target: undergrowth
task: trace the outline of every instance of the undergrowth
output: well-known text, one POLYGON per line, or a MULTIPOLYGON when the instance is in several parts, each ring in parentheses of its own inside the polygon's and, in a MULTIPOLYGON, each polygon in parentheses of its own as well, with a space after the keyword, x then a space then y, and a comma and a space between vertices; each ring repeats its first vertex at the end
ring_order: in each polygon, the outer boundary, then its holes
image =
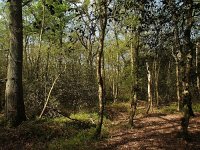
POLYGON ((171 103, 171 104, 167 106, 163 106, 159 109, 157 111, 161 113, 172 114, 179 112, 177 110, 177 103, 171 103))
POLYGON ((200 114, 200 103, 194 103, 192 107, 193 107, 193 111, 195 112, 199 112, 200 114))
MULTIPOLYGON (((69 117, 73 119, 71 119, 64 117, 55 118, 51 119, 45 118, 32 120, 28 120, 18 127, 14 129, 15 128, 8 128, 4 126, 4 121, 2 116, 0 116, 0 125, 1 123, 0 132, 0 149, 16 149, 41 150, 45 149, 54 150, 76 150, 76 149, 80 150, 91 149, 95 150, 95 143, 98 142, 94 138, 94 134, 96 129, 95 125, 98 119, 98 113, 91 113, 81 112, 76 114, 73 114, 69 117)), ((128 113, 130 108, 129 103, 115 103, 105 107, 106 108, 103 127, 102 132, 102 137, 105 138, 109 136, 109 129, 115 130, 118 126, 112 124, 115 119, 119 118, 120 113, 128 113)), ((163 113, 168 114, 177 113, 177 107, 176 103, 173 103, 168 106, 164 106, 159 109, 154 108, 154 113, 163 113)), ((196 102, 193 106, 194 112, 200 112, 200 104, 196 102)), ((137 115, 145 113, 145 107, 138 106, 137 115)), ((127 124, 124 124, 124 128, 127 129, 127 124)), ((121 124, 118 128, 122 128, 121 124)))
MULTIPOLYGON (((89 114, 90 113, 80 113, 69 116, 76 120, 72 120, 65 117, 61 117, 52 119, 45 118, 33 120, 29 120, 23 123, 19 127, 15 128, 0 127, 0 147, 3 149, 26 149, 30 150, 34 149, 38 150, 43 149, 57 149, 61 150, 70 149, 84 149, 89 146, 91 147, 93 142, 96 142, 93 138, 94 133, 96 129, 95 124, 91 123, 92 119, 96 124, 98 118, 97 114, 93 113, 89 114)), ((102 136, 105 137, 108 135, 108 131, 107 127, 103 126, 102 132, 102 136)), ((105 118, 105 123, 109 123, 109 120, 105 118)))

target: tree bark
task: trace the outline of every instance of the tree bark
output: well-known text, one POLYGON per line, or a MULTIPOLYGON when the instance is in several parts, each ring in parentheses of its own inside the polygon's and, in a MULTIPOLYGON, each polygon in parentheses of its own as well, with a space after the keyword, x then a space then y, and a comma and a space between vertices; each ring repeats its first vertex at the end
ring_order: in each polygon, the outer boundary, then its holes
POLYGON ((23 35, 22 14, 22 1, 20 0, 10 0, 9 2, 10 4, 9 8, 10 12, 10 32, 11 36, 10 43, 10 50, 8 62, 7 77, 5 96, 6 104, 5 102, 6 118, 8 122, 10 126, 17 126, 26 120, 25 109, 23 95, 22 73, 22 68, 23 62, 22 64, 23 58, 23 35))
POLYGON ((170 71, 171 65, 171 61, 169 61, 167 70, 167 74, 166 81, 167 79, 166 84, 167 84, 166 95, 166 101, 164 102, 168 103, 170 100, 170 76, 171 78, 170 71))
POLYGON ((176 67, 176 88, 177 102, 177 110, 180 111, 180 90, 179 77, 179 64, 177 59, 175 63, 176 67))
POLYGON ((177 102, 177 111, 180 111, 180 101, 181 103, 180 98, 180 85, 179 82, 180 84, 179 77, 180 79, 179 73, 180 75, 179 70, 179 61, 178 55, 179 54, 175 55, 172 49, 172 54, 175 60, 176 74, 176 88, 177 102))
MULTIPOLYGON (((176 87, 177 103, 177 110, 180 111, 180 99, 181 101, 180 94, 180 90, 181 88, 179 78, 180 80, 180 75, 179 70, 180 68, 180 72, 182 72, 181 71, 179 63, 181 62, 179 62, 182 58, 182 49, 180 45, 179 32, 178 24, 179 22, 179 17, 180 19, 179 15, 176 10, 177 10, 176 2, 173 0, 169 2, 172 6, 173 11, 171 12, 173 12, 172 16, 172 20, 174 24, 174 34, 173 32, 174 36, 174 44, 172 52, 172 56, 173 56, 175 60, 176 76, 176 87)), ((185 85, 183 84, 182 84, 183 86, 185 85)))
POLYGON ((196 47, 196 83, 198 94, 199 95, 200 86, 199 81, 198 68, 199 67, 198 64, 198 59, 199 51, 198 53, 199 49, 198 51, 200 45, 199 42, 197 42, 196 47))
POLYGON ((53 89, 57 81, 61 74, 57 75, 57 76, 54 80, 50 89, 47 97, 45 101, 45 103, 41 112, 39 116, 39 118, 41 118, 46 108, 48 103, 53 89))
MULTIPOLYGON (((113 80, 115 81, 114 88, 115 86, 113 94, 114 100, 115 103, 118 99, 119 89, 119 72, 120 68, 119 59, 119 53, 117 50, 117 57, 116 55, 117 59, 116 57, 117 64, 116 73, 116 78, 113 78, 113 80)), ((117 49, 119 49, 119 41, 116 29, 115 30, 114 32, 115 36, 117 49)))
POLYGON ((153 108, 152 93, 152 77, 149 64, 150 63, 146 62, 147 73, 148 85, 148 104, 146 112, 146 114, 148 114, 150 109, 152 110, 153 108))
POLYGON ((137 94, 138 88, 138 57, 139 41, 139 36, 140 35, 136 34, 137 41, 135 46, 134 47, 132 41, 131 44, 131 48, 130 52, 131 58, 131 74, 132 78, 131 95, 131 107, 130 114, 129 123, 132 127, 134 125, 133 122, 133 118, 135 117, 137 106, 137 96, 138 92, 137 94))
POLYGON ((43 34, 44 30, 45 16, 45 5, 46 1, 45 0, 41 0, 42 2, 42 19, 40 31, 39 36, 39 46, 37 59, 36 64, 36 79, 39 80, 39 79, 40 71, 39 73, 40 67, 41 55, 42 41, 43 34))
POLYGON ((185 19, 186 17, 185 23, 184 40, 183 38, 184 46, 184 52, 183 50, 185 65, 185 70, 184 75, 183 82, 185 86, 182 88, 184 88, 183 99, 183 107, 185 107, 181 125, 182 125, 183 134, 185 138, 188 138, 188 128, 190 116, 194 116, 192 109, 192 105, 191 88, 192 83, 191 80, 191 75, 190 77, 191 72, 193 56, 193 51, 191 39, 191 30, 193 23, 193 0, 185 0, 184 3, 186 10, 186 14, 185 19))
POLYGON ((103 68, 105 67, 102 67, 103 63, 104 46, 105 32, 107 24, 107 1, 105 0, 98 0, 97 2, 99 10, 99 22, 100 26, 99 41, 99 47, 97 55, 97 72, 98 90, 99 108, 99 117, 97 125, 95 134, 95 138, 100 138, 101 136, 101 132, 103 121, 104 110, 105 100, 104 83, 103 76, 104 72, 103 68))
POLYGON ((158 88, 159 90, 158 84, 159 78, 160 64, 158 60, 158 56, 154 62, 154 73, 155 87, 154 86, 155 90, 155 95, 156 105, 158 108, 160 103, 159 100, 159 93, 158 88))

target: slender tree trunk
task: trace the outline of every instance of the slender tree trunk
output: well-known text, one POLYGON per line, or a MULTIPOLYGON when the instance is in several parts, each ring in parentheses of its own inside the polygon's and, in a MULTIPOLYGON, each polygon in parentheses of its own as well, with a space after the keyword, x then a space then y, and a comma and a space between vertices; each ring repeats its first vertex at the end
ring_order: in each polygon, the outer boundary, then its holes
POLYGON ((180 84, 179 77, 180 79, 179 74, 180 74, 179 71, 179 63, 178 56, 174 54, 173 50, 172 49, 172 54, 175 60, 176 74, 176 88, 177 102, 177 111, 180 111, 180 85, 179 82, 180 84))
POLYGON ((24 64, 22 65, 26 66, 26 74, 28 77, 30 73, 28 63, 28 56, 27 51, 29 43, 29 36, 25 36, 24 39, 24 49, 23 53, 24 51, 23 57, 24 55, 24 59, 22 60, 24 60, 24 64))
POLYGON ((130 114, 129 123, 132 127, 133 125, 134 111, 134 103, 135 99, 137 96, 135 92, 134 93, 135 79, 135 75, 134 77, 135 73, 135 70, 134 57, 133 43, 131 41, 130 57, 131 55, 131 75, 132 81, 131 85, 132 83, 131 88, 131 97, 130 95, 131 101, 130 99, 131 103, 130 114))
MULTIPOLYGON (((180 80, 179 82, 180 77, 179 68, 180 70, 179 63, 180 58, 181 60, 182 54, 181 55, 182 50, 180 44, 179 34, 179 30, 178 26, 179 20, 178 15, 175 11, 172 15, 173 16, 172 18, 174 25, 174 44, 172 52, 172 54, 175 60, 176 74, 176 87, 177 103, 177 110, 180 111, 180 98, 181 100, 180 95, 180 80)), ((175 8, 176 10, 176 5, 174 0, 170 2, 172 5, 174 10, 175 8)))
MULTIPOLYGON (((115 83, 114 98, 114 102, 116 102, 118 98, 119 90, 119 65, 120 67, 119 60, 119 52, 117 52, 117 57, 116 55, 117 59, 116 57, 117 62, 116 75, 115 81, 116 79, 115 83)), ((115 29, 114 33, 115 31, 115 36, 117 49, 119 49, 119 41, 116 29, 115 29)))
POLYGON ((170 60, 168 64, 167 74, 166 81, 167 79, 166 83, 167 85, 166 94, 166 98, 167 96, 166 100, 167 104, 170 100, 170 76, 171 78, 170 71, 171 66, 171 62, 170 60))
POLYGON ((158 88, 159 90, 158 86, 159 76, 160 66, 158 61, 156 57, 156 59, 154 63, 154 71, 155 85, 155 95, 156 105, 158 108, 160 103, 159 100, 159 93, 158 88))
POLYGON ((23 35, 22 14, 22 1, 20 0, 9 0, 10 4, 9 8, 10 12, 10 34, 11 34, 9 59, 8 60, 7 80, 6 84, 5 97, 6 102, 5 106, 6 114, 6 118, 8 122, 11 126, 16 126, 20 124, 24 121, 26 120, 25 109, 23 95, 22 73, 22 68, 23 62, 22 64, 23 58, 23 35))
POLYGON ((197 42, 196 47, 196 83, 198 94, 199 95, 200 86, 199 81, 198 68, 198 57, 199 53, 198 55, 199 51, 198 53, 199 46, 199 42, 197 42))
POLYGON ((100 26, 99 45, 100 43, 97 55, 97 73, 98 89, 99 107, 99 117, 97 125, 95 134, 95 138, 100 138, 101 136, 101 132, 103 121, 104 110, 105 100, 105 93, 103 77, 104 71, 102 66, 103 64, 104 50, 104 46, 105 32, 107 24, 107 0, 98 0, 97 3, 99 10, 99 20, 100 26))
POLYGON ((98 86, 98 90, 99 106, 99 117, 97 126, 96 131, 96 135, 95 135, 97 138, 100 137, 101 133, 101 130, 103 122, 104 105, 105 96, 103 90, 104 92, 104 86, 102 74, 103 74, 102 63, 102 55, 103 51, 99 51, 97 55, 97 74, 98 86))
POLYGON ((39 116, 39 118, 41 118, 46 108, 50 98, 51 94, 52 91, 56 83, 60 76, 60 74, 58 74, 54 80, 50 89, 48 95, 46 99, 42 110, 39 116))
POLYGON ((45 16, 45 0, 42 0, 42 19, 40 31, 39 38, 39 44, 38 55, 36 65, 36 78, 39 79, 40 71, 39 73, 40 68, 41 54, 42 42, 42 38, 44 30, 45 16))
POLYGON ((177 110, 180 111, 180 91, 179 78, 179 63, 177 59, 176 60, 175 64, 176 66, 176 88, 177 102, 177 110))
POLYGON ((60 32, 59 30, 59 44, 61 45, 59 45, 62 50, 63 44, 63 29, 62 22, 64 22, 61 18, 60 16, 59 21, 59 26, 60 24, 59 28, 60 32))
MULTIPOLYGON (((47 50, 47 55, 46 62, 45 73, 44 84, 44 88, 45 94, 44 95, 45 99, 44 102, 47 98, 47 86, 48 88, 47 84, 48 86, 49 74, 49 61, 50 53, 51 43, 50 46, 47 50)), ((61 72, 61 69, 59 68, 60 69, 59 72, 61 72)))
POLYGON ((114 102, 115 103, 116 102, 114 96, 115 98, 115 91, 116 93, 115 84, 115 80, 113 76, 112 83, 112 94, 114 102))
MULTIPOLYGON (((116 103, 117 99, 118 101, 119 89, 119 76, 120 70, 119 72, 120 68, 120 66, 119 62, 120 64, 119 59, 119 52, 117 52, 117 63, 116 76, 116 83, 115 88, 116 86, 115 91, 114 99, 116 103)), ((119 43, 117 47, 119 48, 119 43)))
POLYGON ((147 73, 148 85, 148 106, 147 107, 146 114, 148 114, 150 109, 152 110, 153 109, 152 94, 152 78, 149 64, 150 63, 146 62, 147 73))
POLYGON ((138 83, 138 53, 139 45, 139 41, 138 37, 139 38, 138 34, 136 34, 137 42, 135 46, 136 47, 133 47, 133 43, 131 41, 131 49, 130 53, 131 57, 131 73, 132 79, 131 100, 131 106, 129 122, 130 125, 133 126, 133 118, 135 117, 137 105, 137 99, 138 83))
POLYGON ((88 57, 87 61, 90 71, 93 71, 93 47, 92 46, 91 39, 88 39, 87 42, 88 47, 87 45, 88 49, 88 57))

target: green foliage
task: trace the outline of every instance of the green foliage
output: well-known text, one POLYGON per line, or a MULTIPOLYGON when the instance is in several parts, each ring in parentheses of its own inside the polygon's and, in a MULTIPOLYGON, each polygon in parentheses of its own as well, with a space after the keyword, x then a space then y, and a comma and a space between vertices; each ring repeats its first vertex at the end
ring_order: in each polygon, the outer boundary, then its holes
POLYGON ((124 112, 128 112, 130 107, 130 104, 126 102, 118 102, 116 103, 112 103, 111 106, 112 108, 116 109, 116 111, 124 112))
POLYGON ((3 126, 1 127, 6 126, 6 120, 3 114, 0 114, 0 126, 3 126))
POLYGON ((168 106, 164 106, 158 110, 159 112, 168 114, 172 114, 177 113, 177 103, 172 103, 168 106))
MULTIPOLYGON (((6 145, 10 145, 10 149, 13 149, 19 143, 15 142, 20 138, 20 142, 26 141, 33 149, 84 149, 91 148, 91 147, 95 141, 93 138, 96 129, 92 124, 86 127, 78 121, 69 119, 65 117, 59 117, 57 118, 51 119, 45 118, 33 120, 30 120, 25 122, 17 128, 16 129, 12 129, 6 128, 2 126, 0 129, 0 147, 2 147, 6 145)), ((97 117, 98 118, 96 113, 78 113, 70 116, 74 118, 74 119, 78 119, 81 121, 89 122, 91 119, 97 121, 97 117)), ((102 134, 104 138, 108 136, 108 128, 104 126, 102 130, 102 134)), ((1 126, 3 122, 2 118, 1 117, 1 126)), ((105 119, 106 121, 108 123, 108 119, 105 119)), ((26 147, 21 147, 24 148, 26 147)))
MULTIPOLYGON (((53 140, 48 146, 48 149, 59 149, 76 150, 95 149, 96 149, 95 145, 96 139, 94 139, 94 135, 96 130, 96 128, 89 128, 91 129, 82 130, 75 135, 67 139, 62 138, 53 140)), ((104 138, 108 137, 108 132, 107 128, 103 127, 102 130, 102 137, 104 138)))
POLYGON ((72 113, 70 117, 75 119, 84 121, 88 121, 92 119, 93 120, 97 120, 98 118, 98 114, 96 113, 89 113, 82 112, 74 114, 73 115, 72 113))
POLYGON ((48 145, 48 149, 63 149, 74 150, 79 149, 92 148, 90 147, 91 145, 88 147, 88 144, 95 141, 93 141, 93 136, 95 132, 95 128, 91 128, 91 129, 81 131, 76 135, 73 137, 69 139, 57 139, 53 141, 48 145))
POLYGON ((65 137, 69 137, 73 134, 76 133, 76 129, 74 129, 69 120, 66 120, 62 122, 61 121, 57 122, 53 120, 49 119, 38 119, 40 120, 30 121, 24 122, 20 127, 19 125, 19 130, 20 134, 22 137, 31 138, 35 138, 39 140, 40 141, 49 141, 53 138, 65 137), (69 132, 64 132, 67 131, 69 132))
MULTIPOLYGON (((169 114, 173 114, 178 112, 177 109, 177 103, 171 103, 170 105, 161 107, 161 108, 157 110, 158 112, 163 113, 169 114)), ((200 103, 194 103, 192 106, 194 112, 200 112, 200 103)))
MULTIPOLYGON (((92 122, 97 123, 98 117, 98 113, 85 113, 84 110, 88 110, 88 112, 97 112, 98 88, 96 80, 96 59, 100 29, 98 25, 99 19, 95 5, 92 0, 74 0, 66 1, 45 0, 45 6, 42 0, 32 1, 27 5, 23 7, 24 55, 23 77, 24 87, 24 95, 26 110, 26 114, 29 119, 35 118, 41 111, 53 81, 58 74, 61 73, 60 77, 54 87, 48 104, 43 117, 55 117, 59 114, 51 115, 51 111, 59 110, 58 106, 62 106, 66 110, 70 117, 85 122, 92 122), (92 64, 88 66, 89 50, 91 47, 92 64), (44 25, 42 35, 41 34, 42 20, 44 16, 44 25), (39 68, 35 67, 39 64, 39 68)), ((176 94, 176 76, 174 60, 171 55, 174 37, 172 31, 174 30, 174 26, 168 15, 171 11, 162 3, 155 7, 153 3, 143 3, 140 1, 110 1, 108 8, 108 24, 106 32, 104 51, 104 55, 106 98, 113 101, 115 86, 119 87, 117 96, 119 103, 114 103, 106 107, 104 119, 103 134, 107 134, 108 127, 111 125, 111 119, 116 119, 121 112, 130 112, 130 102, 124 102, 129 100, 131 93, 132 82, 135 78, 131 74, 130 47, 131 49, 131 42, 134 49, 138 44, 139 47, 138 87, 139 85, 138 98, 146 102, 147 96, 147 78, 146 63, 147 59, 152 62, 157 59, 160 66, 159 77, 159 94, 161 103, 171 104, 154 110, 163 113, 177 113, 177 104, 170 101, 176 94)), ((25 122, 17 129, 5 129, 7 136, 2 140, 9 143, 9 136, 16 140, 20 136, 33 142, 33 146, 36 150, 40 148, 49 149, 90 149, 86 146, 90 141, 95 129, 92 125, 86 128, 86 126, 81 126, 80 122, 74 121, 64 117, 59 118, 34 120, 25 122)), ((9 49, 9 21, 7 2, 0 2, 0 49, 9 49)), ((5 79, 6 75, 7 59, 8 51, 0 51, 0 79, 5 79)), ((178 18, 178 27, 181 34, 185 28, 184 24, 186 17, 181 5, 176 11, 178 18)), ((5 84, 0 82, 0 102, 2 103, 4 98, 5 84)), ((136 114, 145 114, 145 105, 138 107, 136 114)), ((200 112, 200 104, 196 104, 192 105, 195 112, 200 112)), ((5 120, 0 119, 0 125, 4 125, 5 120)), ((198 19, 194 20, 194 26, 198 25, 198 19)), ((194 34, 192 42, 195 44, 196 37, 194 34)), ((183 36, 179 35, 180 41, 184 41, 183 36)), ((180 42, 180 47, 184 47, 184 42, 180 42)), ((151 68, 152 75, 154 76, 154 69, 151 68)), ((155 93, 154 84, 151 90, 155 93)), ((0 139, 4 138, 3 131, 0 139)))
POLYGON ((200 112, 200 103, 194 103, 192 106, 194 112, 200 112))

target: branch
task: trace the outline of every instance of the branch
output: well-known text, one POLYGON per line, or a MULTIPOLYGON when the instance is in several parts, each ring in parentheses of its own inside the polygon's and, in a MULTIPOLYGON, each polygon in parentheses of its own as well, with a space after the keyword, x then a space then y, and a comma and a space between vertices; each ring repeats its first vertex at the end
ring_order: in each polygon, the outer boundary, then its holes
POLYGON ((22 7, 26 6, 27 5, 34 0, 28 0, 22 3, 22 7))
POLYGON ((50 96, 55 84, 58 79, 60 75, 60 73, 55 79, 48 94, 48 96, 45 103, 41 113, 40 113, 39 117, 40 119, 43 114, 46 108, 50 98, 50 96))
POLYGON ((55 79, 53 83, 52 84, 51 88, 48 94, 48 96, 45 103, 41 113, 40 113, 39 117, 40 119, 43 114, 46 108, 50 98, 51 94, 52 91, 54 87, 56 82, 60 76, 61 74, 65 72, 66 68, 66 64, 65 67, 62 73, 59 74, 58 75, 55 79))

